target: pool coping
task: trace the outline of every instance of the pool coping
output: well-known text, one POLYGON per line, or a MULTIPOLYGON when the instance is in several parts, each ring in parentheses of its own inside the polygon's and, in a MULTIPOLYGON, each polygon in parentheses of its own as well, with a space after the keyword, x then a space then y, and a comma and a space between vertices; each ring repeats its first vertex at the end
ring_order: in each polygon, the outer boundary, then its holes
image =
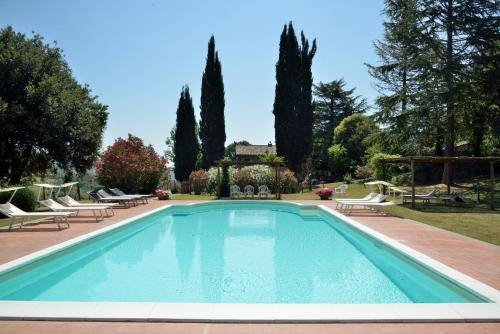
POLYGON ((319 209, 340 219, 344 222, 403 253, 431 269, 491 300, 491 303, 443 303, 387 304, 239 304, 217 303, 174 303, 152 302, 59 302, 37 301, 0 301, 0 320, 41 320, 86 321, 199 322, 253 322, 276 323, 311 322, 318 323, 343 322, 500 322, 500 291, 493 288, 395 240, 360 223, 324 205, 295 203, 286 201, 228 200, 224 201, 166 205, 129 218, 103 228, 71 239, 0 265, 0 273, 7 272, 51 254, 125 225, 142 218, 171 207, 182 207, 206 205, 213 205, 219 203, 264 203, 283 204, 304 209, 319 209))

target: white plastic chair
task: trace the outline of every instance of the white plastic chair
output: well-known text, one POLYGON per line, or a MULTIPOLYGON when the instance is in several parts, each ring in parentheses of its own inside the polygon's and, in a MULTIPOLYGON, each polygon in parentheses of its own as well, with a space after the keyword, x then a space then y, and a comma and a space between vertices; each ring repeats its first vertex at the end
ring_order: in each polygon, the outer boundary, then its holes
POLYGON ((250 196, 253 198, 254 196, 254 187, 251 185, 247 185, 244 187, 244 191, 245 197, 250 196))
POLYGON ((230 196, 231 198, 240 197, 241 193, 239 186, 235 185, 234 185, 230 187, 230 196))
POLYGON ((270 192, 268 187, 266 186, 268 185, 261 185, 260 187, 259 185, 258 192, 259 198, 260 200, 262 195, 263 196, 265 195, 267 199, 270 192))

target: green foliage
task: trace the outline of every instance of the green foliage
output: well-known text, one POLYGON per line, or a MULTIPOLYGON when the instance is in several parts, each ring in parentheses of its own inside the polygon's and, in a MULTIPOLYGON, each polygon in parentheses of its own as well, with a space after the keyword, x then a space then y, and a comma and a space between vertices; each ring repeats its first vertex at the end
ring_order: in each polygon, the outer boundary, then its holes
POLYGON ((355 167, 354 175, 356 176, 356 178, 364 180, 369 179, 371 178, 373 174, 373 170, 369 164, 362 166, 359 165, 355 167))
POLYGON ((368 110, 367 101, 359 96, 354 95, 355 89, 345 89, 345 80, 341 79, 326 83, 321 82, 313 87, 314 99, 313 106, 314 118, 313 135, 312 154, 311 154, 313 166, 316 172, 321 171, 328 173, 328 166, 327 153, 328 149, 333 143, 333 132, 343 119, 355 113, 364 113, 368 110))
POLYGON ((219 59, 218 54, 215 50, 215 41, 214 36, 211 36, 208 46, 206 65, 202 79, 200 114, 201 118, 200 125, 200 132, 202 159, 202 168, 207 169, 211 167, 215 161, 223 158, 225 151, 224 145, 226 141, 224 111, 225 106, 224 93, 224 87, 221 66, 219 59))
POLYGON ((22 176, 29 176, 35 173, 43 174, 55 165, 66 171, 75 170, 81 174, 91 167, 96 161, 108 115, 106 111, 107 107, 99 103, 88 86, 79 84, 73 76, 61 49, 45 44, 43 38, 37 34, 31 38, 16 32, 9 26, 0 31, 0 123, 2 127, 0 134, 0 175, 6 176, 11 184, 18 184, 22 176))
POLYGON ((390 182, 396 185, 401 186, 407 186, 411 184, 411 173, 409 172, 405 173, 403 173, 396 175, 392 176, 391 180, 390 182))
POLYGON ((249 170, 242 169, 238 169, 233 173, 232 177, 233 183, 237 185, 242 189, 247 185, 254 185, 255 188, 255 182, 252 178, 252 176, 249 170))
POLYGON ((407 155, 454 155, 456 142, 469 141, 471 149, 466 154, 480 155, 489 153, 489 139, 500 137, 500 132, 496 124, 500 124, 500 99, 497 87, 500 82, 500 31, 497 26, 500 9, 496 0, 445 1, 427 0, 386 0, 384 12, 387 19, 384 25, 384 38, 374 44, 380 63, 376 66, 368 65, 370 73, 377 81, 379 96, 376 101, 379 108, 374 114, 375 120, 385 124, 385 129, 377 138, 385 152, 407 155))
POLYGON ((219 188, 219 197, 229 197, 230 195, 230 178, 229 174, 228 167, 223 167, 222 170, 222 175, 219 188))
POLYGON ((350 165, 351 165, 351 161, 349 157, 348 152, 346 148, 340 144, 333 144, 328 150, 327 157, 328 155, 328 163, 329 167, 334 175, 338 175, 339 176, 344 174, 348 170, 350 165))
MULTIPOLYGON (((11 202, 15 206, 27 212, 34 212, 37 204, 36 198, 34 194, 31 190, 27 188, 23 188, 18 190, 15 195, 11 202)), ((0 192, 0 203, 6 203, 12 194, 13 193, 7 192, 0 192)), ((4 217, 1 213, 0 217, 4 217)))
POLYGON ((266 153, 262 155, 259 157, 261 162, 264 163, 284 163, 286 158, 267 152, 266 153))
POLYGON ((231 160, 235 160, 236 156, 236 145, 247 146, 251 145, 250 142, 246 141, 247 140, 243 140, 236 142, 236 141, 229 145, 225 148, 225 158, 227 158, 231 160))
POLYGON ((371 118, 360 114, 354 114, 343 119, 339 125, 335 128, 334 132, 333 141, 334 145, 329 148, 327 153, 329 165, 332 173, 335 177, 339 177, 345 173, 351 171, 357 165, 363 164, 368 150, 372 142, 373 135, 378 131, 378 128, 371 118))
POLYGON ((344 174, 343 178, 343 182, 346 184, 351 184, 353 180, 352 175, 351 173, 347 173, 345 174, 344 174))
POLYGON ((314 39, 311 48, 303 33, 301 33, 301 46, 299 46, 291 21, 283 30, 280 38, 279 57, 276 67, 276 77, 275 98, 273 108, 273 113, 275 117, 275 136, 278 156, 284 156, 290 168, 299 174, 311 151, 313 118, 312 109, 312 74, 311 70, 312 60, 316 52, 316 43, 314 39))
POLYGON ((97 178, 101 185, 111 188, 117 187, 121 189, 126 193, 151 193, 158 185, 163 174, 166 170, 166 161, 164 157, 159 156, 151 145, 145 146, 141 139, 130 134, 127 139, 118 138, 113 145, 110 146, 104 151, 96 165, 97 178))
POLYGON ((208 172, 202 169, 190 173, 189 179, 191 187, 191 189, 195 194, 196 195, 200 195, 201 193, 206 191, 208 184, 209 180, 209 176, 208 172))
POLYGON ((294 172, 287 168, 281 171, 280 172, 280 181, 281 193, 285 194, 294 193, 295 193, 298 188, 298 181, 296 177, 294 172))
POLYGON ((174 170, 177 181, 187 181, 191 172, 196 169, 196 164, 199 152, 200 151, 198 139, 196 132, 196 121, 191 97, 189 91, 189 87, 183 87, 179 101, 177 112, 176 126, 174 134, 175 141, 173 146, 174 160, 174 170))
POLYGON ((401 157, 398 155, 393 155, 382 153, 376 153, 370 158, 369 163, 373 170, 373 175, 375 179, 380 180, 390 180, 393 175, 398 171, 396 164, 387 164, 384 166, 381 161, 387 158, 394 158, 401 157))

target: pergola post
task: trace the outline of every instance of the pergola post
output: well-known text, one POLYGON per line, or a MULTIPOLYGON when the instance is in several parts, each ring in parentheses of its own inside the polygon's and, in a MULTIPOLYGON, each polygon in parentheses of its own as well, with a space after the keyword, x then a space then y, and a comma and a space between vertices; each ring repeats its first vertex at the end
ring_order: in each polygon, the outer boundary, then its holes
POLYGON ((494 167, 494 161, 491 161, 490 164, 490 209, 493 210, 494 210, 494 198, 495 186, 494 167))
POLYGON ((450 162, 446 162, 445 165, 445 171, 447 179, 446 178, 447 189, 447 193, 449 196, 450 192, 451 182, 451 177, 450 162))
POLYGON ((216 190, 217 194, 217 199, 220 199, 220 185, 221 181, 220 178, 220 166, 217 166, 217 186, 216 190))
POLYGON ((276 173, 275 172, 276 189, 275 198, 278 199, 279 199, 280 186, 279 179, 279 165, 275 165, 276 173))
POLYGON ((411 175, 411 179, 412 197, 412 205, 411 203, 412 209, 415 209, 415 170, 414 161, 412 158, 410 161, 411 175))

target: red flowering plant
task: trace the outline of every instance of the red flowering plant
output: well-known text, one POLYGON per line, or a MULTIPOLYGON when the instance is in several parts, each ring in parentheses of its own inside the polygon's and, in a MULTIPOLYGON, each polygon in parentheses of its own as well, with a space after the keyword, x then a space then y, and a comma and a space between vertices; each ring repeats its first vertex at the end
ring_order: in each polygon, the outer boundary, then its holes
POLYGON ((157 196, 159 200, 169 200, 171 198, 171 194, 170 191, 161 189, 156 189, 154 192, 156 196, 157 196))
POLYGON ((333 193, 333 190, 329 188, 320 188, 316 190, 315 193, 317 195, 323 200, 329 200, 333 193))
POLYGON ((96 172, 99 183, 107 187, 117 187, 127 193, 151 193, 157 186, 160 180, 162 174, 166 172, 166 159, 158 155, 151 145, 145 146, 142 139, 129 134, 127 139, 119 138, 103 152, 99 160, 96 164, 96 172))

